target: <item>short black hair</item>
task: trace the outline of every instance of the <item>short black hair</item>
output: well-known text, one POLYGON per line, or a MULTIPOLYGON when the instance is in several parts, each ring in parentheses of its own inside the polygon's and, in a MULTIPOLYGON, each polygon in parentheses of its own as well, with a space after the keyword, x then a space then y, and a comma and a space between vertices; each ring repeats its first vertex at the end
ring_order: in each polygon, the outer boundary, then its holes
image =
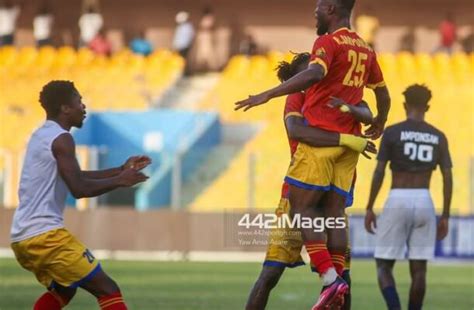
POLYGON ((334 0, 339 10, 341 16, 350 16, 354 7, 355 3, 356 0, 334 0))
POLYGON ((42 106, 45 110, 48 116, 55 116, 59 115, 61 105, 69 104, 71 100, 74 96, 79 94, 72 81, 60 80, 53 80, 48 83, 43 87, 41 91, 39 100, 42 106))
POLYGON ((427 107, 430 100, 431 100, 432 96, 431 90, 425 85, 419 84, 415 84, 408 87, 403 93, 407 105, 418 109, 422 109, 427 107))
POLYGON ((290 63, 286 61, 282 61, 280 62, 275 70, 277 71, 277 75, 280 81, 283 82, 291 78, 298 73, 298 67, 306 62, 309 62, 310 58, 310 54, 308 53, 299 53, 295 54, 294 52, 295 55, 290 63))

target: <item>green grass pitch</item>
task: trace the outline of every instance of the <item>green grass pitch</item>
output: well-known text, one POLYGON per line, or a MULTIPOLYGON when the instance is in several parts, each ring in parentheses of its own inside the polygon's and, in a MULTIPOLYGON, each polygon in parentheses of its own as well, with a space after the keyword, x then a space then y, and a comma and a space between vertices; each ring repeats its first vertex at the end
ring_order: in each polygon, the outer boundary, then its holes
MULTIPOLYGON (((141 262, 103 261, 102 266, 120 285, 130 309, 194 310, 199 309, 207 310, 222 309, 243 309, 248 293, 260 270, 260 263, 207 263, 185 262, 141 262)), ((432 264, 428 270, 428 285, 424 309, 446 309, 469 310, 474 309, 474 264, 460 263, 449 265, 432 264)), ((14 310, 31 309, 35 300, 44 290, 36 281, 33 275, 23 269, 12 259, 0 259, 0 310, 14 310)), ((310 309, 318 295, 320 289, 319 280, 315 274, 309 272, 309 268, 304 266, 294 269, 288 269, 271 296, 267 309, 310 309)), ((353 282, 353 309, 374 310, 385 309, 383 300, 377 287, 374 263, 369 260, 355 260, 353 264, 352 278, 353 282)), ((409 285, 408 265, 404 262, 395 265, 396 279, 403 307, 406 308, 409 285)), ((94 297, 80 290, 67 309, 98 309, 94 297)))

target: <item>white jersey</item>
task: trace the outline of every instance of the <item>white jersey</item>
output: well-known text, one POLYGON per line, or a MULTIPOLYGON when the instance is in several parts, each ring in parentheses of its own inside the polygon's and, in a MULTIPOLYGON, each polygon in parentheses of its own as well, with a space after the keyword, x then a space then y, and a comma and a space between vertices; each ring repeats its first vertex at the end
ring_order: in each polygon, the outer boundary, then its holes
POLYGON ((47 120, 43 125, 33 133, 28 143, 27 149, 23 165, 19 189, 19 206, 16 210, 13 219, 11 231, 11 242, 17 242, 41 234, 50 230, 64 227, 63 220, 63 215, 68 189, 60 175, 57 166, 57 162, 52 151, 52 145, 55 139, 62 134, 69 133, 65 130, 57 123, 53 121, 47 120))

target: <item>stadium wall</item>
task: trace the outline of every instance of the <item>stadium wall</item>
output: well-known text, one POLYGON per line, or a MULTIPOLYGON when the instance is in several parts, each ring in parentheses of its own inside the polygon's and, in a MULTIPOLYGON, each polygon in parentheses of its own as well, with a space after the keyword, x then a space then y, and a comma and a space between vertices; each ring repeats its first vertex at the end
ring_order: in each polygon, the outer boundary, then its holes
MULTIPOLYGON (((267 236, 262 230, 256 228, 244 229, 236 224, 242 217, 242 212, 216 213, 197 213, 182 211, 161 210, 141 212, 128 208, 100 208, 92 210, 80 211, 68 208, 65 213, 65 224, 67 228, 92 249, 96 249, 112 251, 159 251, 188 253, 189 252, 214 252, 249 253, 264 252, 266 244, 267 236), (246 231, 251 233, 241 233, 246 231)), ((438 243, 436 249, 436 257, 444 258, 474 259, 474 245, 472 238, 474 231, 474 217, 453 217, 450 222, 450 230, 446 239, 438 243)), ((375 242, 374 237, 365 232, 363 216, 352 216, 350 220, 351 230, 350 238, 354 257, 372 257, 375 242)), ((14 210, 0 208, 0 248, 9 248, 9 231, 14 210)))

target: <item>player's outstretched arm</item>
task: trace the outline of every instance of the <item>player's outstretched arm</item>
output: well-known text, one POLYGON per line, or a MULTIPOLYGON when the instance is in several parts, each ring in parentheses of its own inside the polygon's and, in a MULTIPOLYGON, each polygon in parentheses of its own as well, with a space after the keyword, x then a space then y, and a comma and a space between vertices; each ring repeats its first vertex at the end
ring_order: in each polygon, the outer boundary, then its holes
POLYGON ((439 221, 437 229, 437 240, 441 240, 445 238, 448 233, 449 227, 450 208, 451 204, 453 184, 452 169, 450 168, 442 168, 441 171, 443 179, 443 212, 439 221))
POLYGON ((319 64, 310 64, 307 69, 289 79, 278 86, 254 96, 249 96, 249 98, 235 103, 235 110, 244 109, 244 111, 254 107, 265 103, 274 98, 294 93, 305 90, 314 84, 322 80, 325 75, 325 69, 319 64))
POLYGON ((69 133, 65 133, 56 138, 52 146, 52 152, 56 159, 58 167, 58 171, 68 187, 71 193, 76 198, 93 197, 103 194, 119 187, 127 187, 132 186, 138 183, 146 181, 148 177, 134 169, 126 169, 118 175, 113 177, 101 179, 92 179, 84 178, 76 158, 75 155, 75 144, 73 138, 69 133))
POLYGON ((373 120, 373 115, 368 105, 365 101, 362 101, 356 105, 349 105, 343 100, 337 97, 331 96, 331 100, 327 105, 333 108, 339 108, 341 112, 346 113, 351 113, 357 121, 362 123, 366 125, 372 124, 373 120))
POLYGON ((345 146, 364 155, 366 157, 370 159, 369 153, 376 154, 377 151, 374 143, 364 138, 348 134, 340 134, 335 132, 331 132, 318 128, 305 125, 302 117, 290 115, 285 120, 285 125, 287 129, 289 138, 293 140, 307 144, 314 147, 345 146))
POLYGON ((373 139, 378 139, 382 135, 387 119, 391 104, 391 100, 388 89, 385 85, 381 87, 378 87, 374 89, 376 99, 377 107, 377 115, 374 120, 371 126, 365 131, 365 135, 373 139))
POLYGON ((142 155, 138 156, 133 156, 127 159, 125 163, 119 167, 109 169, 93 171, 82 171, 82 176, 85 178, 96 179, 100 179, 113 177, 118 175, 124 170, 132 168, 139 171, 151 164, 151 159, 147 156, 142 155))
POLYGON ((377 228, 376 221, 376 216, 373 210, 374 204, 377 196, 383 183, 385 172, 387 162, 378 160, 375 170, 373 175, 369 199, 367 206, 365 221, 365 228, 369 233, 374 234, 373 228, 377 228))

